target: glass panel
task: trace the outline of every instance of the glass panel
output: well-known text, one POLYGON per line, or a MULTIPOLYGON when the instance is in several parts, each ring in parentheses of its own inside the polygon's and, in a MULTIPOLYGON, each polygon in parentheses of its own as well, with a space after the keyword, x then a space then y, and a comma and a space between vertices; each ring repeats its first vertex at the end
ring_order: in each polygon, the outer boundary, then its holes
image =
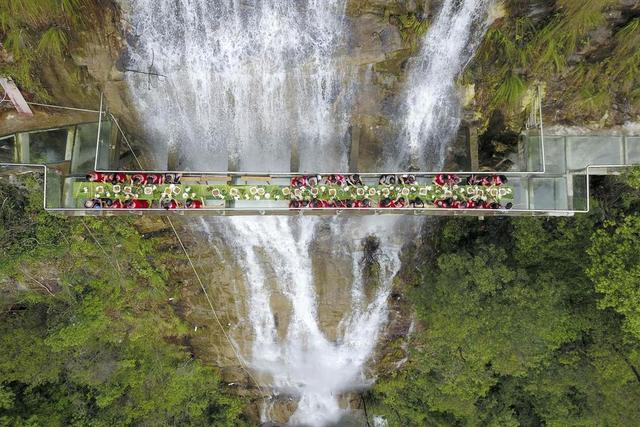
POLYGON ((45 204, 46 208, 60 208, 62 200, 62 191, 63 179, 60 173, 54 169, 48 169, 46 179, 46 197, 45 204))
POLYGON ((15 147, 15 138, 12 134, 11 136, 0 139, 0 162, 12 163, 16 162, 15 147))
POLYGON ((528 136, 527 139, 526 149, 527 167, 528 171, 542 171, 541 143, 540 142, 541 140, 539 136, 528 136))
POLYGON ((600 136, 578 137, 567 137, 567 165, 569 169, 576 170, 582 169, 589 165, 618 165, 623 163, 623 137, 606 137, 600 136))
POLYGON ((565 138, 563 137, 552 136, 552 137, 544 137, 545 157, 545 171, 548 173, 553 173, 564 174, 566 170, 565 147, 565 138))
POLYGON ((586 175, 573 175, 572 178, 573 183, 572 210, 578 210, 582 211, 586 210, 587 206, 587 189, 588 181, 586 175))
POLYGON ((87 124, 78 125, 76 129, 74 147, 72 159, 71 174, 83 174, 94 169, 96 145, 97 131, 98 126, 96 122, 87 124))
POLYGON ((100 137, 97 157, 98 155, 97 168, 100 170, 107 170, 112 169, 112 160, 117 153, 113 150, 116 148, 111 145, 112 126, 110 121, 103 121, 100 128, 100 137))
MULTIPOLYGON (((82 174, 95 169, 98 122, 78 125, 76 131, 71 170, 73 174, 82 174)), ((98 166, 98 170, 111 169, 111 164, 110 159, 113 153, 110 146, 111 136, 111 122, 107 121, 103 121, 100 129, 101 137, 100 136, 98 166)))
POLYGON ((513 209, 529 209, 528 191, 527 190, 528 186, 528 182, 526 178, 520 177, 509 177, 509 185, 513 186, 514 192, 513 209))
POLYGON ((67 128, 32 133, 29 134, 29 162, 37 164, 59 163, 65 160, 68 132, 67 128))
POLYGON ((560 210, 567 209, 567 193, 566 180, 564 177, 560 178, 540 178, 536 177, 531 179, 531 208, 537 210, 560 210))
POLYGON ((627 154, 627 158, 626 160, 628 164, 640 164, 640 137, 627 137, 626 140, 627 154))

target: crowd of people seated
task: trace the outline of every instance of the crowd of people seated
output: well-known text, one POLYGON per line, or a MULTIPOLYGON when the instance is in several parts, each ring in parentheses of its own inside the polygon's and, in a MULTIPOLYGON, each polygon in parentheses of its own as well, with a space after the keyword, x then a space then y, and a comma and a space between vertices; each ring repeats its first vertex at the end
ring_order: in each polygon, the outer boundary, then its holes
MULTIPOLYGON (((91 182, 106 183, 115 185, 124 184, 129 184, 134 186, 167 184, 179 185, 182 177, 182 174, 172 173, 136 173, 128 174, 124 172, 107 173, 97 172, 91 172, 86 175, 87 181, 91 182)), ((129 198, 126 196, 126 200, 121 200, 117 198, 105 197, 95 198, 85 201, 84 207, 90 209, 147 209, 153 206, 152 201, 140 199, 136 197, 129 198)), ((181 202, 171 197, 163 196, 158 203, 161 208, 169 210, 182 208, 191 209, 201 209, 204 205, 203 200, 190 198, 183 202, 181 202)))
MULTIPOLYGON (((426 201, 419 197, 409 198, 402 197, 394 198, 385 197, 378 202, 378 208, 424 208, 429 206, 446 209, 511 209, 514 205, 510 202, 503 205, 495 200, 489 200, 479 197, 467 197, 463 201, 454 196, 444 198, 426 201)), ((289 207, 294 209, 307 208, 372 208, 372 200, 366 199, 330 200, 313 199, 309 201, 303 200, 290 200, 289 207)), ((470 175, 465 180, 466 185, 470 185, 489 187, 498 187, 506 183, 509 179, 504 175, 470 175)), ((392 174, 380 175, 378 185, 412 185, 417 183, 416 175, 407 174, 397 175, 392 174)), ((325 178, 325 183, 336 185, 364 185, 359 175, 330 175, 325 178)), ((463 180, 455 174, 438 174, 433 179, 433 184, 440 187, 451 187, 461 184, 463 180)), ((313 187, 322 182, 322 177, 318 175, 293 177, 290 184, 295 187, 313 187)))
POLYGON ((414 185, 417 181, 416 176, 411 174, 393 175, 387 174, 389 175, 381 175, 378 181, 379 185, 397 185, 395 184, 404 185, 414 185))
POLYGON ((87 181, 92 182, 108 183, 113 184, 151 185, 170 184, 180 184, 182 176, 181 174, 173 173, 166 173, 162 174, 158 173, 138 173, 128 174, 124 172, 107 173, 97 172, 89 172, 86 176, 87 181))
POLYGON ((343 175, 337 174, 324 176, 318 175, 296 176, 291 178, 291 186, 297 188, 309 187, 312 188, 323 183, 327 185, 337 185, 341 186, 345 185, 358 186, 363 186, 364 184, 358 174, 343 175))
MULTIPOLYGON (((135 198, 124 200, 103 197, 101 198, 95 198, 84 201, 84 207, 88 209, 147 209, 152 207, 153 203, 150 200, 136 199, 135 198)), ((188 199, 183 203, 180 202, 172 198, 166 198, 159 201, 159 206, 166 210, 183 208, 190 209, 201 209, 204 205, 203 200, 193 199, 188 199)))
MULTIPOLYGON (((389 196, 389 191, 382 192, 382 199, 371 200, 366 195, 362 197, 360 188, 353 198, 340 200, 334 197, 329 200, 318 198, 316 191, 310 200, 299 197, 289 201, 289 208, 296 209, 309 208, 313 209, 326 208, 340 209, 347 208, 420 208, 431 207, 447 209, 512 209, 513 203, 500 204, 500 196, 480 196, 473 193, 460 195, 460 189, 455 196, 455 189, 461 186, 492 187, 488 190, 483 190, 486 194, 507 183, 508 179, 505 175, 470 175, 463 179, 454 174, 436 174, 431 182, 442 190, 437 192, 438 198, 432 195, 424 199, 415 195, 410 195, 406 187, 396 196, 389 196)), ((138 198, 135 194, 130 196, 128 192, 124 199, 116 197, 99 197, 84 201, 84 207, 90 209, 147 209, 155 206, 166 210, 179 209, 199 209, 204 207, 204 199, 190 198, 183 201, 176 200, 172 195, 164 193, 159 201, 155 202, 138 198)), ((135 186, 148 186, 166 184, 180 184, 181 174, 171 173, 133 173, 117 172, 111 173, 91 172, 86 175, 87 182, 109 183, 114 185, 127 184, 135 186)), ((348 187, 365 187, 359 174, 332 174, 327 176, 315 175, 305 175, 291 177, 291 186, 298 189, 313 188, 322 185, 348 187)), ((378 185, 392 188, 396 185, 411 186, 419 183, 415 174, 384 174, 379 177, 378 185)), ((423 197, 429 193, 420 193, 423 197)))

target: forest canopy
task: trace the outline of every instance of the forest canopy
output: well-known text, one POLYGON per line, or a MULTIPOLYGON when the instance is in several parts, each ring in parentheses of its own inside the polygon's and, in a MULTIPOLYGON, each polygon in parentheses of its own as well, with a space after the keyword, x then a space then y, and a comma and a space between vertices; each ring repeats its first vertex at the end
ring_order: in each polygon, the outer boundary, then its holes
POLYGON ((175 284, 169 283, 166 265, 172 262, 170 253, 157 249, 157 240, 144 238, 129 220, 114 221, 99 219, 58 217, 43 212, 40 183, 28 176, 19 187, 0 181, 0 200, 4 200, 0 214, 0 290, 3 295, 0 306, 0 426, 37 426, 196 425, 236 426, 244 424, 242 416, 243 402, 224 389, 217 370, 203 364, 193 356, 188 347, 188 327, 168 301, 178 293, 175 284))
POLYGON ((493 426, 576 425, 602 425, 633 426, 640 417, 640 319, 639 315, 640 263, 637 246, 640 229, 638 171, 626 177, 595 178, 595 207, 590 214, 566 218, 471 219, 446 219, 437 225, 437 231, 425 237, 425 244, 435 256, 426 257, 418 250, 410 294, 421 329, 411 338, 408 360, 400 370, 391 370, 378 382, 370 396, 377 413, 384 413, 392 425, 489 425, 493 426))

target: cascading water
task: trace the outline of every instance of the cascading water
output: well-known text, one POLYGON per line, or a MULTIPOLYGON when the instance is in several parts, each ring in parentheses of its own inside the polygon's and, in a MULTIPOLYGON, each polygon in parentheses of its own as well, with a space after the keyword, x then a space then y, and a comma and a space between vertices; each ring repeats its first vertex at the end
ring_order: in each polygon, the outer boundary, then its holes
POLYGON ((468 63, 481 40, 487 26, 487 9, 492 0, 444 0, 440 11, 427 33, 419 54, 410 62, 405 92, 405 103, 401 112, 404 122, 398 145, 403 151, 395 156, 401 164, 393 166, 403 167, 412 166, 421 170, 438 169, 446 157, 446 148, 452 141, 460 125, 460 108, 456 81, 468 63))
POLYGON ((293 424, 320 425, 337 422, 346 412, 340 408, 338 398, 341 393, 369 385, 363 373, 367 361, 375 346, 380 327, 386 320, 386 303, 394 277, 400 267, 399 254, 403 241, 389 232, 380 237, 385 243, 377 257, 380 267, 376 285, 368 283, 375 290, 367 296, 363 275, 366 263, 360 241, 362 237, 384 229, 385 221, 351 222, 347 226, 337 223, 333 224, 341 235, 336 241, 351 257, 352 266, 350 311, 339 324, 337 341, 330 340, 322 329, 319 320, 312 264, 318 260, 310 249, 321 221, 316 218, 303 218, 296 220, 274 217, 256 221, 252 218, 234 219, 235 226, 229 240, 234 242, 238 256, 246 267, 247 284, 250 288, 249 313, 255 336, 252 346, 251 362, 254 369, 270 375, 272 385, 277 392, 297 396, 299 400, 297 409, 289 421, 293 424), (291 314, 285 336, 279 336, 275 314, 270 303, 272 293, 282 293, 291 304, 291 314), (272 268, 277 278, 276 288, 269 287, 267 278, 272 268))
MULTIPOLYGON (((292 141, 300 146, 300 165, 303 170, 346 170, 347 162, 345 137, 353 85, 336 59, 346 39, 343 15, 346 0, 184 0, 177 1, 134 0, 131 21, 138 39, 130 50, 131 68, 146 69, 153 59, 154 71, 167 77, 154 80, 151 89, 145 76, 129 76, 133 96, 151 138, 180 148, 185 166, 196 169, 226 169, 229 155, 242 170, 288 170, 292 141)), ((247 297, 243 302, 254 339, 245 356, 253 369, 265 376, 275 392, 295 396, 300 400, 289 423, 319 426, 337 422, 345 413, 339 402, 340 394, 369 385, 365 369, 387 317, 387 301, 395 275, 400 267, 400 251, 407 238, 416 234, 419 221, 384 218, 336 219, 270 217, 266 218, 229 218, 205 223, 207 229, 220 235, 232 247, 246 279, 247 297), (340 283, 351 287, 345 309, 331 334, 323 323, 315 271, 319 264, 326 264, 326 269, 339 271, 340 283), (362 240, 375 235, 380 245, 374 257, 379 266, 376 277, 365 276, 366 264, 362 240), (288 302, 286 316, 274 309, 274 297, 281 296, 288 302), (331 249, 319 255, 313 246, 323 237, 331 249)), ((442 114, 438 106, 453 105, 454 81, 470 57, 479 15, 487 0, 445 0, 441 13, 427 35, 420 57, 410 69, 408 81, 412 88, 406 106, 406 139, 391 145, 393 152, 387 159, 400 159, 403 152, 419 153, 456 131, 459 122, 455 114, 442 114), (443 126, 444 131, 436 133, 436 126, 443 126)), ((387 168, 398 166, 388 162, 387 168)))
MULTIPOLYGON (((150 70, 167 77, 151 78, 143 74, 128 73, 132 97, 143 114, 149 139, 166 142, 178 150, 185 166, 199 170, 226 170, 230 163, 242 171, 288 171, 292 144, 298 145, 301 156, 308 158, 345 156, 344 139, 347 132, 350 90, 334 61, 335 53, 345 47, 344 0, 216 0, 178 0, 174 1, 132 0, 132 41, 127 68, 142 71, 150 70)), ((302 169, 310 165, 301 164, 302 169)))

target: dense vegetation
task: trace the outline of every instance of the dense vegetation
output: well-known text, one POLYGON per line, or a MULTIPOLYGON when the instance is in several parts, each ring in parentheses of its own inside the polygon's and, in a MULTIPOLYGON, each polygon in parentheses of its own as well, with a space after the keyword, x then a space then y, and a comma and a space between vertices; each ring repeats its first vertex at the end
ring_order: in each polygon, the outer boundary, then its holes
POLYGON ((175 261, 171 251, 158 250, 156 240, 143 238, 128 220, 68 219, 53 216, 42 212, 42 194, 36 179, 26 177, 21 188, 0 181, 0 388, 0 425, 12 426, 31 425, 63 426, 168 425, 234 426, 243 424, 240 414, 244 407, 241 401, 226 394, 217 371, 200 363, 188 350, 188 326, 180 319, 170 298, 178 296, 178 291, 168 278, 166 266, 175 261))
MULTIPOLYGON (((537 85, 542 85, 547 95, 547 108, 559 114, 556 120, 575 122, 605 119, 603 124, 617 124, 640 113, 640 17, 629 11, 617 12, 621 2, 614 0, 557 0, 545 3, 552 5, 549 13, 537 16, 534 11, 544 5, 516 0, 508 0, 507 4, 507 16, 496 21, 489 29, 479 49, 477 56, 464 79, 476 84, 476 99, 480 112, 500 109, 516 120, 517 127, 521 122, 519 114, 527 103, 527 93, 537 85)), ((484 113, 485 121, 490 117, 484 113)))
POLYGON ((54 61, 60 64, 58 68, 65 68, 72 85, 79 86, 83 78, 81 69, 73 63, 70 57, 70 49, 72 42, 78 38, 82 32, 91 28, 99 18, 101 8, 111 7, 110 1, 88 0, 1 0, 0 5, 0 75, 10 75, 22 89, 41 101, 50 101, 51 97, 41 75, 54 61))
POLYGON ((414 286, 409 292, 421 327, 411 340, 409 361, 399 370, 392 370, 376 385, 371 397, 377 413, 384 413, 392 425, 447 425, 534 426, 538 425, 575 426, 635 426, 640 418, 640 260, 637 247, 640 231, 640 198, 639 173, 623 179, 607 177, 596 186, 597 205, 589 215, 557 219, 538 218, 470 220, 447 219, 438 226, 439 231, 427 237, 430 254, 418 254, 414 286))

